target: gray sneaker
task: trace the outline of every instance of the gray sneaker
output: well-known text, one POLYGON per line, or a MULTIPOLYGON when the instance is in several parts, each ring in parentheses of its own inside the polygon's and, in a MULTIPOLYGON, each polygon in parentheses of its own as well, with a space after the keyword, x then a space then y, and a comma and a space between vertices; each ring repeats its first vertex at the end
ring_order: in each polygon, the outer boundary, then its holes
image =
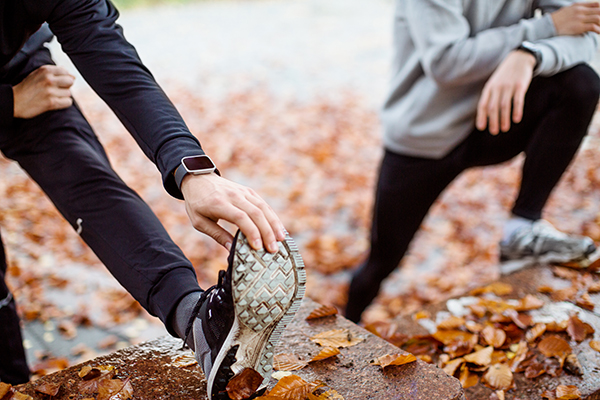
POLYGON ((512 234, 508 240, 500 243, 500 255, 501 261, 513 260, 532 259, 536 261, 545 263, 556 262, 562 263, 582 260, 586 258, 595 251, 596 247, 592 239, 588 237, 575 235, 568 235, 555 229, 550 223, 544 220, 538 220, 529 227, 524 227, 517 230, 512 234))
POLYGON ((227 271, 220 271, 218 284, 204 292, 193 311, 186 333, 186 340, 193 331, 195 356, 207 379, 208 399, 229 399, 226 390, 227 383, 238 373, 247 368, 253 369, 263 376, 263 381, 258 390, 266 386, 272 373, 273 351, 285 327, 293 318, 299 307, 305 291, 306 278, 303 261, 292 239, 288 235, 283 243, 279 243, 279 251, 275 254, 252 249, 244 235, 238 231, 234 240, 229 257, 229 265, 227 271))

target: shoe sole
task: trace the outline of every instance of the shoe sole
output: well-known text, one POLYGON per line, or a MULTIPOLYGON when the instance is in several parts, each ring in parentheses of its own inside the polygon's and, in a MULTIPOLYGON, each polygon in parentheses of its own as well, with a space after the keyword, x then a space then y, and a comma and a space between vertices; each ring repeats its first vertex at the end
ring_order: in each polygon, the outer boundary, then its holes
POLYGON ((218 394, 224 391, 229 379, 246 368, 254 369, 264 377, 261 387, 266 386, 271 376, 274 350, 285 328, 291 321, 298 310, 305 293, 306 275, 303 261, 293 240, 288 235, 284 242, 279 243, 279 252, 272 254, 263 250, 257 251, 251 248, 246 238, 240 233, 236 244, 232 272, 232 293, 235 311, 234 323, 231 330, 214 362, 208 381, 208 398, 217 398, 218 394))

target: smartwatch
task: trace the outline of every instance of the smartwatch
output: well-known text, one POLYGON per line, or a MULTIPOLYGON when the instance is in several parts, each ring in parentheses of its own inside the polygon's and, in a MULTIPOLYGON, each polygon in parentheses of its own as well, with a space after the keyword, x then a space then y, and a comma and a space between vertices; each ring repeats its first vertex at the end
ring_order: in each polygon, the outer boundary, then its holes
POLYGON ((534 56, 536 61, 535 68, 540 64, 541 60, 541 52, 530 42, 525 42, 521 43, 517 49, 528 53, 534 56))
POLYGON ((189 156, 181 158, 181 165, 177 167, 174 173, 175 182, 179 190, 181 190, 181 184, 185 176, 189 174, 199 175, 204 174, 209 174, 215 171, 216 167, 212 160, 206 155, 197 155, 195 156, 189 156))

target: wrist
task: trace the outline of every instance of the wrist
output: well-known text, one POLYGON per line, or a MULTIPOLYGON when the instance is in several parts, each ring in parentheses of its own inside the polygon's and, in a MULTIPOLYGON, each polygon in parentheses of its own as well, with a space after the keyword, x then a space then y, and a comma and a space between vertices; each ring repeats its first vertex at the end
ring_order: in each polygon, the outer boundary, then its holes
POLYGON ((516 54, 517 53, 521 55, 523 60, 528 60, 523 62, 528 62, 532 67, 534 69, 540 64, 541 60, 541 54, 539 50, 534 47, 531 43, 527 42, 523 42, 516 50, 516 54))

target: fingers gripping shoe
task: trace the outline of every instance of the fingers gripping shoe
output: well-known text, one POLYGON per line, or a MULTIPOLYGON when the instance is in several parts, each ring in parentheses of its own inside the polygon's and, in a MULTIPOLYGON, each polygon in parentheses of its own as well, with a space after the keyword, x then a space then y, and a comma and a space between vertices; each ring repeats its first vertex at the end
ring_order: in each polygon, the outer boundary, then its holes
POLYGON ((227 272, 220 271, 218 284, 203 293, 192 315, 186 336, 193 332, 195 355, 205 374, 207 381, 207 390, 209 399, 229 399, 225 390, 228 382, 238 373, 247 368, 252 368, 263 376, 263 382, 260 389, 266 386, 272 373, 273 351, 284 329, 297 312, 304 294, 306 279, 303 262, 295 244, 289 236, 279 246, 279 251, 273 255, 263 250, 257 251, 252 249, 244 235, 238 231, 232 245, 227 272))

